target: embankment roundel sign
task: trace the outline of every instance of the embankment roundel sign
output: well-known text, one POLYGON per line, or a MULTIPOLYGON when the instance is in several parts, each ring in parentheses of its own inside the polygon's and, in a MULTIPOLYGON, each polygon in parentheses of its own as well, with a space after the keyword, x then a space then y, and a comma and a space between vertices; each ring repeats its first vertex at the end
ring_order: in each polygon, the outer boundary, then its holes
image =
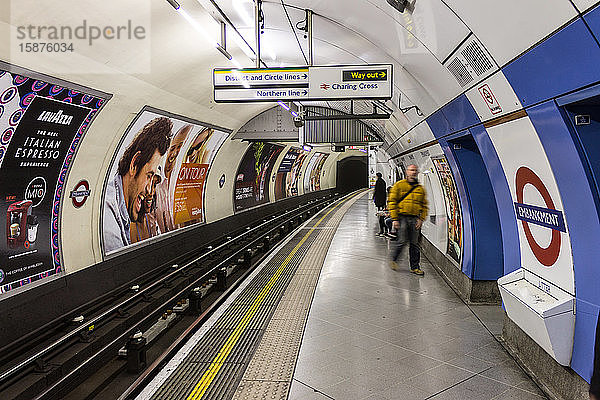
POLYGON ((521 221, 524 232, 529 245, 537 260, 543 265, 549 267, 553 265, 559 257, 561 245, 561 236, 560 232, 566 232, 564 219, 562 211, 556 210, 553 200, 548 190, 540 178, 529 168, 523 166, 518 169, 515 177, 517 202, 514 203, 517 218, 521 221), (529 226, 530 223, 548 228, 552 230, 552 234, 550 244, 545 248, 540 246, 535 239, 529 226), (524 188, 527 184, 531 184, 540 194, 544 202, 546 207, 540 207, 523 203, 524 188))

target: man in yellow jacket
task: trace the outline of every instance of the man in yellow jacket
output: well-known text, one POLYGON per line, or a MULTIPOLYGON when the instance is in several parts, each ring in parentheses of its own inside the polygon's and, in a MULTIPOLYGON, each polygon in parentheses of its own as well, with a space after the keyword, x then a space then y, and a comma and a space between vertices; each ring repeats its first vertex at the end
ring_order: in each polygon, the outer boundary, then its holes
POLYGON ((421 276, 424 274, 419 265, 420 255, 418 244, 421 226, 427 216, 428 209, 425 188, 417 181, 418 171, 418 167, 413 164, 407 167, 406 172, 406 179, 396 182, 392 188, 388 200, 388 209, 393 222, 393 227, 398 231, 398 242, 397 246, 392 253, 392 259, 390 263, 392 269, 396 270, 398 267, 397 261, 405 244, 409 241, 409 256, 411 272, 421 276))

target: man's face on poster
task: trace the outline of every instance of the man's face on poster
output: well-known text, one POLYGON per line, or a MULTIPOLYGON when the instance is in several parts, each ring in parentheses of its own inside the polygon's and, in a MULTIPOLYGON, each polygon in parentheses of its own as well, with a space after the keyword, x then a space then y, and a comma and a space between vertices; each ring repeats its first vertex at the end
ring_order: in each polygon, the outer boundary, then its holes
POLYGON ((150 192, 147 193, 144 200, 142 209, 144 214, 150 213, 152 211, 152 207, 154 200, 154 196, 156 192, 156 187, 158 183, 159 183, 161 179, 160 176, 155 174, 153 177, 152 182, 150 186, 150 192))
MULTIPOLYGON (((130 180, 127 188, 124 188, 127 193, 125 197, 128 213, 131 221, 137 221, 144 201, 146 197, 152 190, 152 186, 153 178, 156 173, 161 157, 158 151, 155 152, 150 160, 140 168, 140 171, 130 169, 130 174, 133 175, 131 180, 130 180)), ((139 157, 139 153, 134 156, 132 162, 132 166, 136 157, 139 157)))

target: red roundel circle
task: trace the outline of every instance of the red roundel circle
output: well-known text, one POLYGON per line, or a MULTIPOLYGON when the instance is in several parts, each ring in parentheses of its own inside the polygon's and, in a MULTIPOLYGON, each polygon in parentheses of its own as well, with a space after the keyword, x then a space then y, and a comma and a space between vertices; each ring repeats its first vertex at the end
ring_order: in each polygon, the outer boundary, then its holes
POLYGON ((71 194, 72 202, 74 207, 78 208, 82 207, 85 203, 89 195, 77 196, 73 196, 73 192, 84 191, 89 191, 89 184, 87 180, 81 180, 75 187, 73 191, 71 194))
MULTIPOLYGON (((525 235, 532 251, 539 262, 545 266, 550 267, 556 262, 560 254, 561 240, 560 232, 552 228, 552 236, 550 244, 545 248, 539 246, 532 234, 527 221, 521 220, 525 235)), ((526 167, 521 167, 517 170, 516 177, 516 190, 517 202, 523 204, 523 194, 525 185, 530 184, 536 188, 542 197, 547 209, 556 210, 553 201, 547 189, 540 178, 530 169, 526 167)))

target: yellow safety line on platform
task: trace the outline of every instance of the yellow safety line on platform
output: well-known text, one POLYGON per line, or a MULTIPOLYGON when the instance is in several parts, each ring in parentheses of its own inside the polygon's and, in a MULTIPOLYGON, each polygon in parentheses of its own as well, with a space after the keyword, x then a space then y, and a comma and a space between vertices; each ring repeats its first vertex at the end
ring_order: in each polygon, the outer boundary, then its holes
MULTIPOLYGON (((235 345, 257 311, 262 302, 281 275, 287 265, 301 246, 308 238, 309 236, 322 221, 326 217, 341 204, 349 200, 347 200, 338 204, 321 217, 317 222, 304 236, 282 263, 276 272, 261 291, 249 309, 211 363, 210 367, 204 374, 200 380, 186 400, 200 400, 223 365, 235 345)), ((362 192, 351 197, 353 198, 364 192, 362 192)))

